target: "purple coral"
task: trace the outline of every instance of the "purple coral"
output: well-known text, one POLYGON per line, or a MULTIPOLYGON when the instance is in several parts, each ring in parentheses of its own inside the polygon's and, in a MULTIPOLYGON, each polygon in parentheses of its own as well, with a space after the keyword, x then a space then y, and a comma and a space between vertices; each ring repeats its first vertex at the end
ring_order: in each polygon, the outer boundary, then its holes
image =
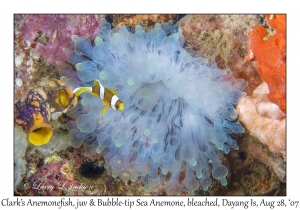
POLYGON ((86 162, 95 163, 103 163, 103 155, 95 155, 92 159, 81 156, 83 148, 76 149, 69 147, 65 151, 58 153, 60 154, 55 153, 50 156, 43 157, 39 154, 32 154, 26 156, 28 171, 29 171, 26 182, 18 189, 25 195, 46 195, 44 196, 54 195, 58 196, 65 195, 71 196, 76 195, 103 195, 106 190, 106 181, 103 179, 98 179, 94 177, 90 177, 82 176, 81 173, 82 168, 79 166, 86 162))
POLYGON ((71 35, 86 36, 92 39, 94 39, 98 31, 99 23, 99 18, 93 15, 56 15, 45 14, 41 15, 28 15, 24 22, 23 27, 21 31, 25 39, 31 43, 35 42, 36 46, 36 52, 45 57, 50 64, 55 65, 58 60, 62 62, 66 61, 66 56, 61 49, 70 47, 72 44, 71 35))
POLYGON ((32 127, 39 126, 38 129, 40 129, 41 123, 40 121, 46 122, 47 124, 50 119, 49 112, 49 105, 47 102, 47 96, 45 92, 41 89, 38 89, 34 90, 30 90, 26 99, 27 100, 19 101, 14 105, 14 112, 15 122, 23 131, 28 132, 32 131, 32 127))
POLYGON ((25 185, 25 190, 28 194, 29 195, 36 195, 40 194, 45 195, 62 195, 63 189, 64 189, 63 185, 69 186, 71 182, 71 181, 67 179, 64 175, 61 175, 60 170, 63 164, 59 163, 51 162, 46 164, 45 164, 43 168, 37 173, 34 174, 29 177, 30 184, 25 185))

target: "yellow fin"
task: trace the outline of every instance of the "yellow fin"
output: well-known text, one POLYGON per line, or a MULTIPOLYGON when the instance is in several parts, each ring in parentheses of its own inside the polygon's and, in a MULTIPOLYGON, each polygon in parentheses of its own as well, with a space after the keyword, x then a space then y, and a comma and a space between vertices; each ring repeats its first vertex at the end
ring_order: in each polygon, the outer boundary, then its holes
POLYGON ((108 107, 110 107, 110 106, 109 102, 104 101, 106 100, 102 100, 100 101, 108 107))
POLYGON ((94 96, 99 97, 99 95, 94 92, 89 93, 94 96))
POLYGON ((98 80, 94 80, 94 87, 100 86, 100 82, 98 80))
POLYGON ((112 89, 110 90, 114 95, 118 95, 118 93, 116 89, 112 89))
POLYGON ((91 93, 92 92, 92 88, 88 87, 79 87, 81 88, 77 88, 72 92, 77 96, 81 95, 81 94, 86 92, 91 93))
POLYGON ((105 113, 108 108, 108 106, 104 106, 106 107, 103 107, 101 111, 102 115, 103 117, 105 113))

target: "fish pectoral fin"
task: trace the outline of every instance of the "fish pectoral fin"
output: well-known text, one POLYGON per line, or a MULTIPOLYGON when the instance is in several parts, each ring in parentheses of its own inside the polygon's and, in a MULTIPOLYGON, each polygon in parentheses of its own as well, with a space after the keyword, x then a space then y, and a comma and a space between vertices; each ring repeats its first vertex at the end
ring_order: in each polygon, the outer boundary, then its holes
POLYGON ((103 107, 101 111, 102 115, 103 117, 104 115, 106 111, 106 110, 110 107, 107 106, 103 107))
POLYGON ((81 94, 86 92, 91 93, 92 92, 92 88, 90 87, 81 87, 77 88, 72 92, 77 96, 81 95, 81 94))
POLYGON ((117 89, 112 89, 110 90, 114 95, 118 95, 118 93, 117 89))
POLYGON ((98 97, 99 97, 99 95, 93 92, 91 92, 91 95, 98 97))
POLYGON ((107 101, 103 100, 100 101, 108 107, 110 107, 110 105, 107 101))

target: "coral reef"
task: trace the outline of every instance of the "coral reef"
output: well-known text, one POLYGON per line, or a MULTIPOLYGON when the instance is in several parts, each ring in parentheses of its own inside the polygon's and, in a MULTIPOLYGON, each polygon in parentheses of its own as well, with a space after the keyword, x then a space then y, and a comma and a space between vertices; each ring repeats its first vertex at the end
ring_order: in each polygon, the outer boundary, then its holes
POLYGON ((286 195, 285 178, 285 163, 282 158, 275 154, 270 152, 266 147, 247 131, 243 134, 238 134, 237 139, 239 150, 234 150, 224 156, 228 165, 226 165, 228 168, 230 173, 228 174, 230 178, 226 187, 227 188, 218 188, 215 181, 208 191, 210 195, 235 195, 233 196, 242 195, 282 195, 286 195))
POLYGON ((28 93, 27 82, 29 79, 29 72, 31 69, 32 61, 32 57, 35 57, 34 56, 31 51, 32 49, 31 45, 24 40, 21 31, 20 33, 20 29, 22 26, 26 17, 25 15, 15 15, 15 20, 14 24, 15 28, 14 33, 14 76, 15 80, 14 89, 14 100, 17 101, 26 97, 28 93))
POLYGON ((77 70, 80 86, 89 86, 94 79, 98 79, 105 87, 117 89, 125 107, 124 112, 118 112, 112 109, 106 111, 103 117, 98 111, 104 106, 97 97, 87 94, 82 95, 81 105, 68 112, 69 117, 75 118, 77 122, 68 122, 69 138, 74 147, 80 147, 83 143, 85 150, 85 156, 90 156, 104 151, 105 167, 113 177, 120 177, 125 183, 129 180, 134 182, 140 177, 146 191, 150 191, 161 185, 163 180, 170 176, 164 187, 168 194, 177 194, 182 190, 192 195, 199 187, 206 191, 211 184, 210 173, 225 186, 228 170, 219 160, 223 153, 229 153, 230 148, 238 149, 236 142, 228 135, 245 131, 236 120, 237 116, 234 106, 241 96, 246 95, 242 91, 247 84, 241 79, 235 80, 229 71, 218 69, 215 65, 206 66, 202 59, 192 57, 183 49, 184 39, 177 27, 170 22, 162 25, 158 24, 147 33, 140 26, 136 26, 134 34, 123 27, 117 30, 110 30, 111 25, 101 18, 101 26, 99 35, 94 40, 94 47, 86 37, 71 36, 74 42, 74 51, 69 53, 68 61, 77 67, 81 64, 77 70), (183 181, 179 182, 181 171, 185 173, 183 181))
POLYGON ((55 66, 50 65, 43 57, 39 57, 36 59, 32 59, 32 61, 31 68, 29 72, 30 76, 29 80, 27 82, 27 86, 29 89, 42 88, 47 92, 52 91, 55 87, 57 90, 57 87, 56 87, 51 84, 51 80, 55 80, 59 79, 59 75, 58 70, 55 66), (49 86, 53 86, 50 89, 49 86))
POLYGON ((251 52, 258 62, 258 71, 262 78, 268 85, 270 92, 268 97, 270 101, 278 105, 283 112, 287 111, 286 110, 286 15, 266 15, 267 21, 272 28, 277 30, 276 31, 275 35, 271 36, 264 27, 260 26, 255 27, 249 34, 251 52))
POLYGON ((122 28, 120 27, 125 26, 134 27, 139 24, 144 26, 146 31, 147 31, 152 28, 157 23, 162 23, 170 21, 168 20, 172 20, 175 22, 179 21, 178 20, 178 15, 172 14, 139 14, 137 15, 133 14, 123 15, 117 14, 119 15, 109 15, 109 17, 113 20, 112 25, 117 28, 122 28))
POLYGON ((28 138, 29 142, 37 146, 48 143, 53 135, 52 127, 49 122, 51 118, 50 111, 50 106, 47 95, 42 89, 38 89, 34 90, 30 90, 30 91, 26 100, 17 102, 14 107, 14 113, 15 121, 16 125, 20 127, 24 131, 28 134, 28 138))
POLYGON ((65 195, 69 196, 80 195, 138 195, 145 194, 142 187, 141 183, 125 183, 118 179, 114 179, 106 174, 103 168, 104 161, 102 154, 96 155, 92 157, 82 157, 83 148, 75 149, 73 147, 69 147, 61 152, 55 152, 46 157, 37 152, 31 154, 27 154, 26 156, 28 171, 21 186, 16 189, 16 192, 20 195, 65 195), (86 167, 86 164, 97 167, 86 167), (96 172, 92 170, 96 168, 96 172), (100 167, 100 172, 97 168, 100 167), (88 177, 84 175, 89 174, 88 177), (91 176, 96 174, 96 176, 91 176))
POLYGON ((252 96, 246 96, 240 100, 237 106, 237 113, 238 111, 240 121, 244 123, 251 134, 259 139, 259 141, 268 146, 268 147, 271 152, 279 153, 283 156, 284 160, 286 156, 286 119, 285 115, 278 107, 278 106, 268 101, 267 96, 269 92, 267 84, 264 82, 254 91, 252 96))
POLYGON ((33 154, 34 157, 37 151, 42 155, 48 155, 56 151, 64 150, 71 145, 68 140, 67 135, 61 128, 60 130, 61 124, 56 121, 49 121, 50 115, 50 104, 45 92, 40 89, 30 90, 28 97, 24 101, 20 101, 15 104, 15 114, 14 114, 16 126, 14 132, 14 153, 15 181, 15 189, 20 187, 21 183, 25 177, 33 173, 37 172, 37 165, 41 165, 42 159, 41 157, 36 159, 33 163, 27 162, 25 158, 25 154, 33 154), (41 142, 45 144, 39 145, 41 142), (28 142, 34 143, 32 145, 28 142))
POLYGON ((248 32, 255 26, 259 24, 258 17, 254 15, 188 15, 180 20, 180 27, 186 40, 184 47, 195 56, 200 56, 208 59, 208 62, 216 62, 219 68, 224 69, 230 68, 236 78, 244 78, 249 84, 245 92, 249 95, 251 95, 253 90, 262 82, 258 73, 257 72, 257 66, 255 62, 246 60, 247 52, 248 32))
POLYGON ((239 184, 242 188, 246 195, 286 195, 285 188, 285 164, 282 160, 282 158, 275 154, 270 152, 265 145, 259 142, 257 138, 248 133, 244 137, 242 146, 244 151, 247 156, 245 161, 244 170, 239 170, 240 175, 238 181, 239 184))
POLYGON ((267 165, 272 167, 281 182, 286 182, 286 173, 285 166, 284 162, 282 158, 277 156, 268 155, 268 152, 266 148, 263 149, 262 145, 257 143, 251 142, 250 142, 248 146, 248 150, 251 155, 255 158, 258 159, 267 165))
POLYGON ((27 171, 26 164, 27 163, 25 159, 26 151, 29 143, 27 139, 27 135, 23 132, 17 127, 15 127, 14 130, 14 184, 15 188, 18 188, 20 186, 23 179, 26 174, 27 171))
POLYGON ((240 182, 241 185, 244 190, 246 195, 269 195, 267 194, 277 188, 278 189, 279 188, 279 184, 277 176, 269 170, 261 163, 254 163, 256 164, 251 164, 247 170, 252 172, 241 177, 240 182))
MULTIPOLYGON (((72 146, 59 152, 55 152, 44 156, 37 152, 26 155, 28 172, 26 177, 26 171, 22 174, 23 182, 17 189, 18 194, 23 195, 50 195, 50 193, 60 195, 167 195, 166 191, 160 186, 150 192, 145 192, 144 185, 141 180, 124 182, 118 178, 114 178, 108 175, 103 170, 104 159, 102 154, 97 154, 91 157, 85 157, 82 155, 84 151, 82 147, 75 149, 72 146), (81 188, 69 188, 72 186, 84 186, 88 187, 92 186, 92 190, 81 188), (50 173, 46 180, 43 176, 46 170, 50 173), (82 174, 82 167, 84 167, 89 175, 82 174), (53 192, 60 184, 63 188, 58 191, 53 192), (89 167, 85 167, 86 163, 89 167)), ((239 139, 240 149, 236 151, 235 150, 225 156, 227 162, 226 167, 230 168, 229 172, 230 178, 226 187, 223 186, 214 179, 211 187, 206 191, 197 190, 194 194, 199 195, 285 195, 284 188, 284 184, 279 182, 275 172, 263 163, 252 158, 251 151, 248 155, 248 151, 253 150, 252 143, 254 141, 252 136, 247 135, 240 135, 239 139)), ((179 182, 184 180, 184 172, 180 172, 179 182)), ((179 195, 187 195, 187 192, 180 192, 179 195)), ((172 176, 168 174, 167 181, 172 176)), ((274 160, 278 158, 269 156, 274 160)))
POLYGON ((23 26, 21 30, 23 36, 27 43, 35 43, 35 52, 45 57, 50 64, 55 65, 58 60, 62 62, 66 60, 66 56, 61 49, 70 47, 72 43, 70 39, 70 35, 76 34, 80 36, 86 36, 94 39, 98 31, 99 24, 99 20, 100 16, 92 15, 69 15, 47 14, 40 15, 34 14, 36 15, 28 15, 25 20, 23 26))

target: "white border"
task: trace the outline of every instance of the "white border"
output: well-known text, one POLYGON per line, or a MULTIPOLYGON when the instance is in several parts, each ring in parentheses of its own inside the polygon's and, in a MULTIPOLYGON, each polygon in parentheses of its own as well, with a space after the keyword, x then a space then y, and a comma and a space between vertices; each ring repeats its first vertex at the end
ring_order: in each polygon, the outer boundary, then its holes
MULTIPOLYGON (((274 198, 270 197, 264 198, 267 200, 277 200, 284 199, 299 200, 298 193, 300 187, 299 180, 300 169, 299 162, 300 158, 299 151, 300 147, 298 135, 300 114, 299 93, 300 88, 299 85, 300 72, 299 65, 295 63, 299 61, 299 10, 296 4, 291 1, 284 3, 284 1, 272 0, 256 1, 258 0, 244 1, 238 0, 230 1, 219 0, 211 1, 193 1, 189 0, 179 1, 161 1, 157 0, 147 1, 115 1, 117 0, 110 1, 106 0, 102 1, 62 1, 54 0, 48 1, 16 0, 14 1, 4 1, 1 5, 1 14, 0 18, 1 34, 1 80, 0 84, 1 90, 1 124, 0 129, 1 133, 0 166, 0 206, 2 198, 8 198, 11 200, 17 200, 17 197, 13 197, 13 88, 13 13, 109 13, 113 14, 118 13, 179 13, 183 14, 190 13, 261 13, 287 13, 287 76, 287 165, 287 197, 274 198)), ((34 200, 61 200, 57 197, 34 197, 34 200)), ((250 199, 250 197, 228 197, 229 199, 238 200, 250 199)), ((167 200, 184 200, 187 198, 181 197, 168 197, 167 200)), ((25 209, 50 208, 48 207, 22 207, 25 209)), ((89 197, 80 197, 80 200, 89 200, 89 197)), ((254 197, 252 198, 259 201, 262 197, 254 197)), ((75 209, 72 207, 63 207, 63 209, 75 209)), ((73 196, 71 199, 76 202, 77 198, 73 196)), ((155 207, 159 210, 167 207, 155 207)), ((27 200, 31 197, 21 198, 27 200)), ((138 199, 134 197, 128 197, 131 199, 138 199)), ((143 199, 151 199, 142 196, 143 199)), ((112 207, 104 209, 115 209, 112 207)), ((157 200, 165 199, 160 197, 157 200)), ((141 209, 137 207, 133 209, 141 209)))

